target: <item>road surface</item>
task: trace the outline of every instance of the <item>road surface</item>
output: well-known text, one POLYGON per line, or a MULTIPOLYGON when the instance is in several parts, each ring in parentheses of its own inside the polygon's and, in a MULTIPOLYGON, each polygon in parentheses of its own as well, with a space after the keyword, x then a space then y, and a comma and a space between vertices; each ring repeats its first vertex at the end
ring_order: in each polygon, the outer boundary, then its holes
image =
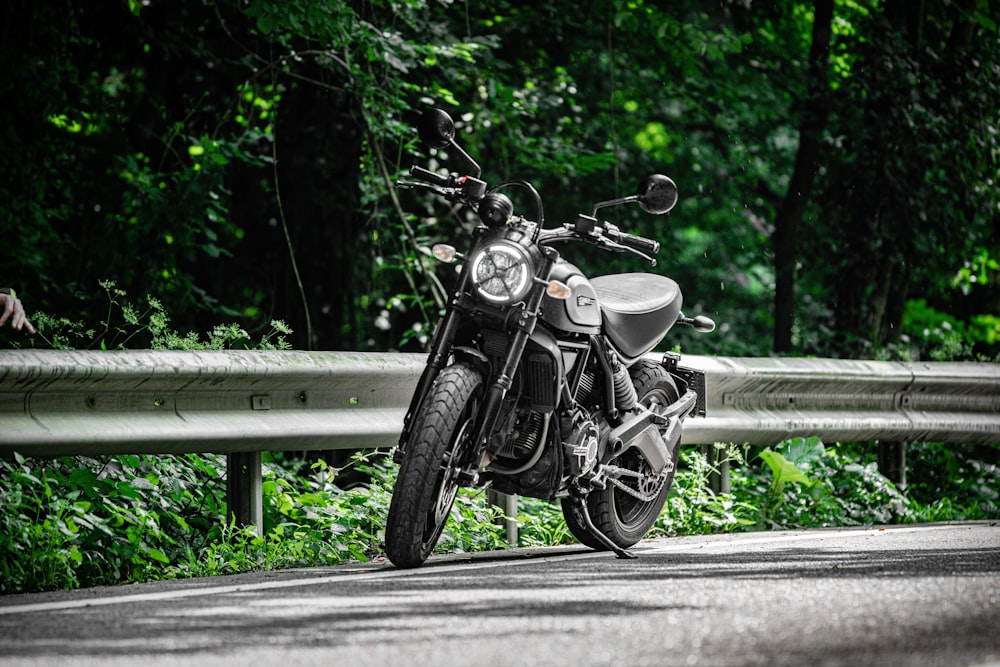
POLYGON ((1000 525, 997 521, 844 530, 840 529, 657 539, 641 542, 634 561, 573 547, 510 551, 470 557, 438 557, 419 570, 403 571, 378 563, 0 598, 0 665, 138 665, 145 667, 192 665, 408 665, 446 666, 619 665, 963 665, 1000 667, 1000 525))

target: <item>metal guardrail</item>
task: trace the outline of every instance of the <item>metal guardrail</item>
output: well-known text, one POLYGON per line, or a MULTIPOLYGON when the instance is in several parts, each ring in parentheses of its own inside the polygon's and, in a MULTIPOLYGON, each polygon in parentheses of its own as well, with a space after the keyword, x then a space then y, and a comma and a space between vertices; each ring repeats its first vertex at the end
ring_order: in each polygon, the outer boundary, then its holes
MULTIPOLYGON (((117 453, 158 454, 210 452, 229 454, 230 511, 240 520, 255 524, 260 516, 260 451, 356 449, 393 446, 401 429, 403 415, 426 357, 416 354, 282 351, 66 351, 4 350, 0 352, 0 457, 18 452, 27 456, 95 455, 117 453)), ((702 357, 685 355, 681 363, 706 372, 708 417, 689 419, 684 429, 684 444, 740 443, 774 444, 790 437, 816 435, 827 441, 939 441, 970 444, 1000 443, 1000 365, 984 363, 912 363, 816 359, 702 357)))
POLYGON ((685 356, 682 363, 706 372, 708 401, 707 418, 689 420, 685 425, 685 443, 735 442, 767 445, 798 436, 818 436, 827 442, 884 440, 899 441, 931 441, 970 444, 1000 443, 1000 364, 961 362, 889 362, 809 358, 718 358, 685 356))
POLYGON ((194 452, 222 453, 291 450, 357 449, 393 445, 402 427, 402 418, 423 363, 420 355, 282 351, 111 351, 0 351, 0 456, 17 451, 27 456, 92 455, 118 453, 154 454, 194 452))

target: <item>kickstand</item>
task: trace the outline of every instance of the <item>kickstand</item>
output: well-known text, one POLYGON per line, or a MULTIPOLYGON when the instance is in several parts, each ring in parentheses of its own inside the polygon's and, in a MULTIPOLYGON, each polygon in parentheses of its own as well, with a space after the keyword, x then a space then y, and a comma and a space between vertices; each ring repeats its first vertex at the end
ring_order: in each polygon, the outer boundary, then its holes
POLYGON ((577 511, 582 517, 587 529, 590 534, 607 548, 615 553, 619 559, 638 559, 637 555, 618 545, 594 526, 586 507, 586 502, 584 497, 576 497, 574 500, 577 505, 577 511))

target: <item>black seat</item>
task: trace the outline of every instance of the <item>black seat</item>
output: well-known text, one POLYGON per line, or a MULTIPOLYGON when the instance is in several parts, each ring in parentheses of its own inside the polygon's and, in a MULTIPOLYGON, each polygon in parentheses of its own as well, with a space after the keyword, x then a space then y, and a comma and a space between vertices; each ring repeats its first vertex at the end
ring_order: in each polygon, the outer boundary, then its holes
POLYGON ((592 279, 591 283, 597 294, 604 318, 605 334, 627 359, 633 360, 652 350, 676 321, 682 309, 682 294, 676 282, 664 276, 645 273, 629 273, 600 276, 592 279))

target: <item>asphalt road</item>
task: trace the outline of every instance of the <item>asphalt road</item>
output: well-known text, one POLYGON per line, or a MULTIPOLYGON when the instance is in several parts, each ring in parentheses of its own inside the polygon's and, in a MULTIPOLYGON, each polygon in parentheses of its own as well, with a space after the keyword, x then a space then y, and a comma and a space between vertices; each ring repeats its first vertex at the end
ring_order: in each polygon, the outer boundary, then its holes
POLYGON ((1000 666, 1000 522, 975 522, 867 529, 786 532, 661 539, 640 543, 637 560, 624 560, 574 547, 505 552, 479 556, 436 558, 419 570, 401 571, 382 563, 87 590, 68 593, 0 597, 0 666, 11 665, 288 665, 485 665, 945 665, 1000 666))

